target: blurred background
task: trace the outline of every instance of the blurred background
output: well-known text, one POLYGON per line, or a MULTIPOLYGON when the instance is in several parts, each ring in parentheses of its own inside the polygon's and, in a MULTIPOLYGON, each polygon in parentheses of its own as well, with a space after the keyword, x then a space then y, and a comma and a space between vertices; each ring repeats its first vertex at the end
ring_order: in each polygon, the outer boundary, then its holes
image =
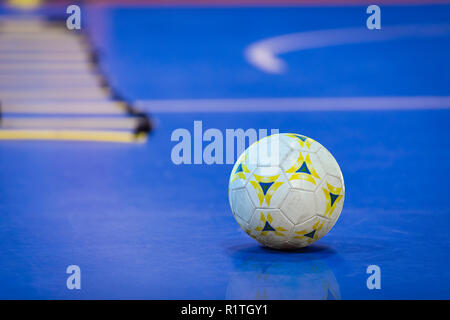
POLYGON ((450 201, 448 195, 450 135, 450 5, 448 1, 393 0, 389 1, 256 1, 67 1, 9 0, 0 5, 0 298, 5 299, 429 299, 450 299, 450 277, 446 269, 450 261, 449 216, 450 201), (304 134, 324 144, 340 164, 347 188, 343 213, 333 230, 316 244, 303 251, 284 253, 264 249, 241 231, 228 207, 227 188, 231 165, 175 165, 171 159, 173 130, 184 128, 193 134, 193 121, 202 121, 204 129, 273 129, 304 134), (65 269, 72 264, 79 265, 83 273, 83 290, 67 290, 65 269), (382 268, 382 290, 368 290, 366 268, 373 263, 382 268), (381 29, 369 30, 366 25, 368 4, 381 6, 381 29), (75 11, 66 9, 71 5, 80 6, 80 29, 69 29, 67 20, 75 11))

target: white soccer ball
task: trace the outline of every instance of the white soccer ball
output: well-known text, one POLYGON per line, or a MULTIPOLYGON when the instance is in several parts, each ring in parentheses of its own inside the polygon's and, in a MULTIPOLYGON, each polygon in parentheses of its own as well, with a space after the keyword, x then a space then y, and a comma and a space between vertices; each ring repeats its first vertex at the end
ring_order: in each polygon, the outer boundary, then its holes
POLYGON ((265 246, 280 249, 291 249, 305 247, 323 237, 335 224, 343 208, 345 193, 343 175, 337 162, 328 150, 315 140, 298 134, 276 134, 264 138, 253 144, 242 153, 233 168, 229 182, 229 201, 234 216, 241 228, 249 235, 265 246))

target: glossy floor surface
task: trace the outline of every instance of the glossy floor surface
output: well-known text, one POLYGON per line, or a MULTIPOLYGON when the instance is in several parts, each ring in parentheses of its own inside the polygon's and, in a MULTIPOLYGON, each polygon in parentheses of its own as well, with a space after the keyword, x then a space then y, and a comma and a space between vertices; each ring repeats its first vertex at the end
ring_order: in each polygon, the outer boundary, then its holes
MULTIPOLYGON (((277 105, 264 112, 151 112, 156 127, 145 144, 126 144, 55 141, 0 141, 0 298, 51 299, 384 299, 450 298, 450 277, 447 270, 450 262, 450 203, 448 182, 450 177, 450 106, 410 110, 375 110, 277 111, 277 105), (316 139, 331 151, 341 166, 346 186, 345 205, 339 221, 329 234, 308 248, 292 252, 281 252, 263 248, 241 231, 228 207, 227 188, 231 165, 174 165, 171 160, 171 151, 176 143, 169 140, 174 129, 185 128, 192 132, 194 120, 202 120, 204 129, 253 128, 275 128, 283 132, 298 132, 316 139), (82 271, 82 290, 67 290, 67 265, 79 265, 82 271), (366 267, 377 264, 381 269, 381 290, 368 290, 366 267)), ((450 33, 450 6, 439 6, 387 7, 383 12, 383 25, 437 25, 440 32, 416 36, 410 33, 384 41, 361 42, 289 52, 283 55, 287 68, 281 75, 268 73, 249 63, 243 52, 247 46, 262 39, 304 31, 365 27, 365 7, 339 7, 172 9, 109 7, 87 9, 87 27, 99 52, 102 67, 114 86, 131 100, 140 102, 150 111, 154 99, 201 99, 317 97, 445 97, 450 95, 450 33)))

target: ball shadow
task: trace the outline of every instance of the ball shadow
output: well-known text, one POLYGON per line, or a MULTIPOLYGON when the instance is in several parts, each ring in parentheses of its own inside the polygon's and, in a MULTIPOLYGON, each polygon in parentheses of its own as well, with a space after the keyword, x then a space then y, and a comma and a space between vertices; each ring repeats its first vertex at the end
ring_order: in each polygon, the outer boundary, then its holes
POLYGON ((320 260, 337 254, 335 249, 325 243, 321 243, 319 244, 315 243, 307 247, 297 249, 283 250, 274 249, 257 244, 235 245, 227 247, 226 250, 227 254, 234 260, 254 260, 256 261, 261 260, 274 259, 278 261, 290 261, 292 262, 310 260, 320 260))

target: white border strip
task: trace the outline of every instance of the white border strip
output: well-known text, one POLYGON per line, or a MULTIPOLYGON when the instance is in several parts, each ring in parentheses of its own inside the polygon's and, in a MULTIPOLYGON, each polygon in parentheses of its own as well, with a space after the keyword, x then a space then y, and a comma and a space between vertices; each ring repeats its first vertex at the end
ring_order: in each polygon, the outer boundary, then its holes
POLYGON ((136 107, 141 110, 148 112, 163 113, 179 113, 202 112, 212 113, 215 112, 290 112, 313 111, 358 111, 381 110, 417 110, 440 109, 450 109, 450 96, 412 96, 410 97, 346 97, 324 98, 268 98, 246 99, 203 99, 181 100, 144 100, 136 101, 136 107))

